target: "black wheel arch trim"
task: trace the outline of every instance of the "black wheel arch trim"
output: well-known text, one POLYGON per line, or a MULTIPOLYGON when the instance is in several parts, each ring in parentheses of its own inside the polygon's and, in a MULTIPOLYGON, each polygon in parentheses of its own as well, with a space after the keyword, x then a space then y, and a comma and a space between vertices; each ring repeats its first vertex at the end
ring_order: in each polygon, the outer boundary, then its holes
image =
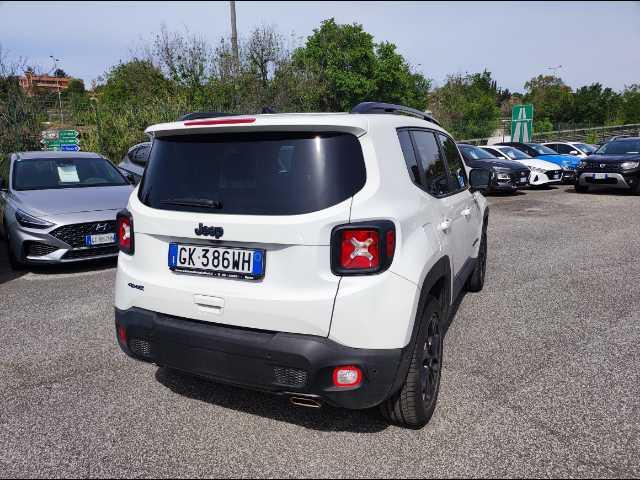
POLYGON ((424 279, 420 291, 420 296, 410 340, 408 344, 402 349, 401 357, 397 372, 389 397, 396 393, 402 386, 407 375, 410 365, 412 356, 419 333, 424 326, 420 320, 426 307, 430 292, 439 281, 444 280, 444 285, 440 300, 442 304, 443 313, 443 317, 447 317, 451 304, 451 264, 448 256, 443 256, 431 269, 424 279))

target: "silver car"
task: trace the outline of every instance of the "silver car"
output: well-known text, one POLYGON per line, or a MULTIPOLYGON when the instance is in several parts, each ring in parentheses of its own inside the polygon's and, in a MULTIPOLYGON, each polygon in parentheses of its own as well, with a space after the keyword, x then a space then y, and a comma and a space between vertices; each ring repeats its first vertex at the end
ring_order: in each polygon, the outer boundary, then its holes
POLYGON ((116 213, 125 207, 133 187, 117 168, 99 154, 84 152, 39 152, 15 153, 0 159, 0 231, 7 241, 9 260, 14 268, 29 264, 62 263, 117 256, 118 252, 116 241, 116 213))

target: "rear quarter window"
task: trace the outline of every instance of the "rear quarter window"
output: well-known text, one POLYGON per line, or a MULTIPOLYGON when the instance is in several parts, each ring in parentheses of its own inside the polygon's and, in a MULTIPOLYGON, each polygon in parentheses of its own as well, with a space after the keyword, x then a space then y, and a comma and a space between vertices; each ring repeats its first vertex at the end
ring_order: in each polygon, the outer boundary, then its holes
POLYGON ((360 141, 353 135, 345 133, 283 133, 248 133, 180 135, 156 138, 151 153, 139 193, 140 201, 153 208, 170 210, 250 215, 291 215, 308 213, 328 208, 349 198, 362 189, 367 178, 360 141), (215 208, 197 205, 210 202, 215 208))

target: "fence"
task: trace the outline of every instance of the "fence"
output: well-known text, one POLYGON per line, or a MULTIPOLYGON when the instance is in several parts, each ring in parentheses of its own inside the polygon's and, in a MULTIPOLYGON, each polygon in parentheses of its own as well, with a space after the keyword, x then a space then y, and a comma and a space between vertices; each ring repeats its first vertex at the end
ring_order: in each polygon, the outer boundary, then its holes
MULTIPOLYGON (((536 133, 535 129, 532 138, 533 142, 541 143, 551 141, 571 141, 597 144, 602 143, 615 136, 624 135, 640 136, 640 124, 629 124, 625 125, 587 127, 581 126, 573 126, 570 128, 536 133)), ((504 121, 500 129, 496 130, 491 137, 477 138, 460 140, 461 143, 468 143, 476 145, 482 145, 504 141, 510 141, 511 137, 510 130, 510 122, 504 121)))

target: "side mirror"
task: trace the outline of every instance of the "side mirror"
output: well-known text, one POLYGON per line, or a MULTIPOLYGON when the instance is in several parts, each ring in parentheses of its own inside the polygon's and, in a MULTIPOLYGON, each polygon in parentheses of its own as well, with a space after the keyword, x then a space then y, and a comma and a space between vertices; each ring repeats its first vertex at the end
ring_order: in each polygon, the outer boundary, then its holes
POLYGON ((470 192, 480 191, 488 189, 492 175, 491 170, 477 168, 479 169, 472 169, 469 174, 470 192))
POLYGON ((571 155, 579 155, 579 152, 575 150, 573 150, 568 153, 571 155))
POLYGON ((130 173, 128 173, 127 172, 126 177, 131 185, 136 185, 137 183, 136 179, 134 175, 130 173))

